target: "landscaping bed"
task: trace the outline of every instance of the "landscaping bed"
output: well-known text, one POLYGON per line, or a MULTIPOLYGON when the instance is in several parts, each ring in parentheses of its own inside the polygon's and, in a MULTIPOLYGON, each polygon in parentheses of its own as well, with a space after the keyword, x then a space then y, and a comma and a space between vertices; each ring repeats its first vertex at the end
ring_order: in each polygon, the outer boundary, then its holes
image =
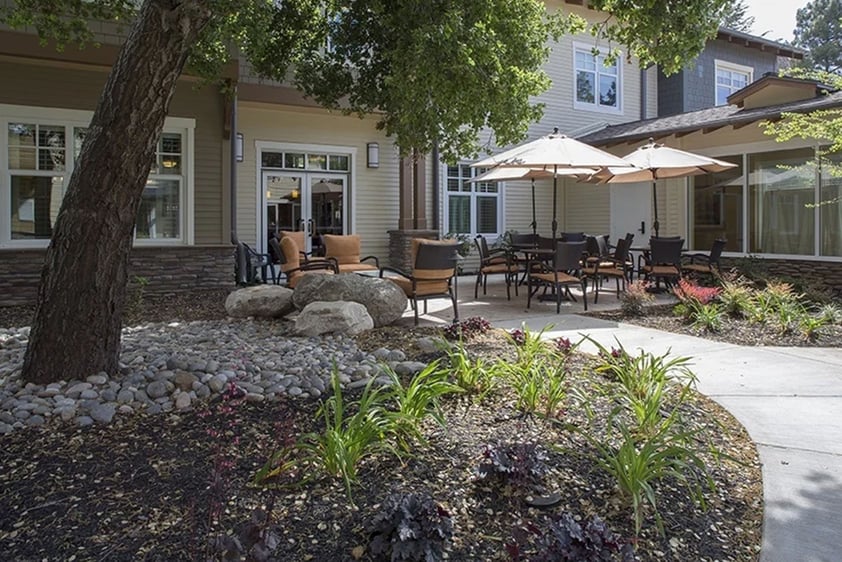
MULTIPOLYGON (((679 408, 687 424, 701 429, 695 445, 709 467, 716 490, 706 491, 707 509, 700 509, 677 479, 667 478, 655 484, 664 534, 659 534, 652 509, 644 509, 641 529, 636 539, 632 512, 607 473, 596 464, 594 446, 584 436, 589 423, 580 399, 600 394, 595 386, 606 384, 605 375, 593 372, 597 359, 575 353, 567 357, 567 395, 556 416, 525 415, 512 392, 502 387, 480 400, 452 394, 441 399, 445 427, 428 418, 420 425, 426 443, 417 442, 402 460, 382 451, 362 460, 350 501, 341 479, 318 478, 306 484, 279 489, 251 486, 252 479, 273 452, 294 442, 303 433, 324 431, 324 422, 315 416, 320 401, 302 398, 280 402, 248 403, 236 399, 218 400, 190 411, 153 416, 139 415, 116 418, 112 425, 81 428, 64 425, 21 431, 0 438, 0 553, 13 560, 133 560, 218 559, 229 543, 219 538, 236 534, 263 508, 271 512, 269 524, 278 539, 268 560, 373 560, 369 526, 391 492, 427 493, 452 516, 453 538, 447 551, 449 560, 511 560, 517 543, 525 561, 538 548, 528 529, 545 528, 544 518, 567 512, 584 524, 594 514, 603 519, 621 542, 633 544, 638 560, 757 560, 761 540, 762 488, 756 450, 743 429, 720 407, 694 392, 679 408), (548 470, 533 487, 478 475, 488 449, 517 443, 538 446, 548 470), (555 493, 558 505, 547 510, 528 506, 528 498, 555 493), (708 453, 708 447, 726 454, 731 461, 708 453)), ((367 332, 356 339, 361 349, 403 349, 409 358, 429 360, 440 354, 418 347, 416 341, 438 334, 434 328, 384 328, 367 332)), ((504 332, 493 330, 464 342, 470 358, 513 363, 519 349, 504 332)), ((590 403, 597 418, 604 418, 616 402, 600 398, 590 403)), ((292 471, 274 483, 295 484, 292 471)), ((359 399, 359 391, 345 393, 347 401, 359 399)))

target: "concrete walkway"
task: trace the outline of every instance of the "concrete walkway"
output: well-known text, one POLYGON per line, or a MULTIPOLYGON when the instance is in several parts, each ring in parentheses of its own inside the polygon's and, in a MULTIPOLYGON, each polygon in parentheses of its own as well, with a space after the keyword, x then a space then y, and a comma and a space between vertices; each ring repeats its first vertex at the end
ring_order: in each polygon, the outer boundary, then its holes
MULTIPOLYGON (((765 511, 761 562, 828 562, 842 560, 842 349, 806 348, 745 347, 580 316, 582 303, 568 303, 560 314, 555 314, 555 304, 534 304, 530 310, 525 309, 525 295, 506 301, 504 286, 489 286, 489 295, 473 302, 473 279, 462 278, 459 285, 460 317, 481 315, 500 328, 513 329, 525 324, 534 331, 553 325, 544 335, 551 338, 565 336, 576 342, 585 334, 608 347, 618 341, 630 351, 640 348, 655 354, 666 353, 692 357, 699 390, 725 407, 744 425, 757 446, 762 466, 765 511)), ((424 317, 427 322, 444 322, 452 319, 452 310, 441 301, 439 309, 424 317)), ((616 307, 618 303, 612 295, 600 293, 600 308, 616 307)))

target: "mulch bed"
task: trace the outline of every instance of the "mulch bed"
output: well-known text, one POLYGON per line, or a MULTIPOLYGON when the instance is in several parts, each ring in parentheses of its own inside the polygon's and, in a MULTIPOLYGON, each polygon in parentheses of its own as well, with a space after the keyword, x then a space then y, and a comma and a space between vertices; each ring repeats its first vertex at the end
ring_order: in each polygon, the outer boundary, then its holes
POLYGON ((680 317, 673 314, 674 305, 660 305, 647 308, 644 316, 628 316, 619 311, 610 311, 590 312, 586 315, 607 320, 624 322, 664 331, 695 336, 745 346, 821 347, 842 347, 842 325, 828 325, 821 328, 817 338, 809 341, 795 331, 783 332, 773 324, 752 323, 747 320, 723 316, 721 329, 714 332, 695 327, 687 323, 680 317))
MULTIPOLYGON (((220 400, 201 410, 171 415, 118 417, 111 426, 80 429, 62 425, 13 433, 0 439, 0 550, 8 560, 205 560, 219 557, 216 539, 245 525, 256 507, 270 506, 281 538, 273 560, 373 560, 365 549, 368 540, 366 525, 390 491, 428 492, 454 516, 454 537, 449 560, 509 560, 505 547, 516 528, 541 520, 544 512, 526 505, 526 492, 513 492, 477 479, 475 472, 486 445, 499 442, 536 442, 548 452, 551 470, 543 482, 547 491, 560 493, 561 502, 551 513, 565 510, 579 516, 600 515, 621 537, 632 539, 634 532, 628 509, 619 505, 613 485, 588 456, 590 448, 581 437, 543 419, 524 417, 514 410, 511 395, 497 394, 481 405, 456 397, 445 400, 446 428, 431 423, 424 429, 428 443, 402 462, 392 457, 374 456, 364 462, 350 503, 341 482, 321 481, 290 489, 262 489, 248 483, 273 450, 303 432, 320 429, 314 418, 317 401, 298 400, 271 404, 243 404, 229 410, 220 400)), ((707 435, 712 444, 743 463, 709 460, 718 489, 708 495, 708 510, 696 508, 685 489, 668 480, 658 487, 659 506, 667 536, 660 537, 650 516, 636 544, 638 560, 756 560, 761 537, 762 487, 756 450, 743 429, 726 411, 699 395, 684 411, 688 417, 711 428, 707 435)), ((431 359, 413 345, 418 336, 435 333, 431 328, 404 329, 384 328, 359 336, 360 347, 404 349, 411 358, 431 359)), ((495 330, 468 343, 471 354, 489 359, 513 357, 514 349, 501 332, 495 330)), ((587 393, 595 375, 584 376, 587 357, 571 359, 571 386, 587 393)), ((562 421, 581 426, 585 418, 572 401, 562 421)))

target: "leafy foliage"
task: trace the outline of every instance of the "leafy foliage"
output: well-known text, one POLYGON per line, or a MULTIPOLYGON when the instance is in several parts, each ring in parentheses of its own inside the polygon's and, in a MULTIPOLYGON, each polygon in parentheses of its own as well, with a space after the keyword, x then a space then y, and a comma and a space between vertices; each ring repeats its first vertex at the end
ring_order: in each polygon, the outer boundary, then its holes
POLYGON ((541 447, 534 443, 519 443, 499 443, 487 445, 483 453, 484 462, 477 468, 477 475, 482 479, 494 479, 506 485, 518 488, 535 486, 539 484, 548 469, 547 465, 548 455, 541 447))
POLYGON ((371 539, 369 547, 372 554, 379 558, 394 561, 402 560, 424 562, 436 562, 444 559, 444 554, 453 534, 453 521, 448 512, 434 501, 430 494, 393 494, 387 497, 378 513, 374 517, 369 527, 371 539))
POLYGON ((523 528, 517 530, 515 540, 506 544, 507 550, 513 561, 527 560, 531 562, 605 562, 614 560, 631 561, 635 560, 633 546, 615 533, 597 516, 590 517, 581 524, 569 512, 563 512, 557 517, 545 518, 541 524, 530 524, 523 528), (530 548, 523 544, 528 537, 535 544, 530 548), (527 554, 524 550, 532 551, 527 554))
POLYGON ((496 387, 499 369, 497 365, 489 365, 481 359, 471 359, 463 345, 452 345, 445 348, 450 368, 450 373, 456 386, 477 399, 481 400, 496 387))
POLYGON ((452 341, 463 340, 467 340, 477 335, 486 333, 491 329, 491 325, 489 321, 481 317, 471 317, 466 319, 455 320, 443 330, 445 338, 452 341))
POLYGON ((752 16, 748 15, 749 6, 745 2, 745 0, 731 0, 723 9, 721 13, 721 26, 734 30, 746 33, 752 33, 752 29, 756 19, 752 16))
POLYGON ((806 49, 810 52, 805 58, 805 66, 828 72, 838 73, 842 68, 842 1, 838 0, 813 0, 796 11, 796 27, 794 31, 795 45, 806 49))
POLYGON ((678 280, 678 284, 673 290, 676 297, 685 304, 689 301, 694 301, 703 304, 708 304, 719 295, 720 289, 716 287, 705 287, 694 283, 684 278, 678 280))

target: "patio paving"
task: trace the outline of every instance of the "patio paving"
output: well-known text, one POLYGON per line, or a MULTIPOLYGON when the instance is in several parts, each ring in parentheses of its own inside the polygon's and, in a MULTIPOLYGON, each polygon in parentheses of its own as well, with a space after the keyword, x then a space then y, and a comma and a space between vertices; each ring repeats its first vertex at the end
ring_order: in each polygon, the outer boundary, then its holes
MULTIPOLYGON (((513 329, 525 324, 534 332, 552 324, 545 334, 547 338, 565 336, 576 342, 585 334, 607 346, 620 342, 629 350, 643 349, 656 354, 668 352, 693 358, 692 368, 698 377, 698 389, 730 411, 746 428, 757 445, 762 466, 765 511, 761 562, 829 562, 842 559, 842 433, 842 348, 814 348, 746 347, 581 316, 582 302, 564 304, 560 314, 555 314, 555 303, 534 303, 527 310, 525 293, 506 302, 505 285, 489 281, 488 296, 473 300, 473 277, 460 277, 458 290, 460 317, 483 316, 497 327, 513 329)), ((421 317, 424 324, 446 324, 453 318, 448 301, 430 301, 430 314, 421 317)), ((612 291, 601 292, 599 305, 588 304, 590 310, 617 308, 619 304, 612 291)), ((411 310, 400 322, 412 326, 411 310)), ((658 301, 669 302, 669 297, 659 294, 658 301)))

